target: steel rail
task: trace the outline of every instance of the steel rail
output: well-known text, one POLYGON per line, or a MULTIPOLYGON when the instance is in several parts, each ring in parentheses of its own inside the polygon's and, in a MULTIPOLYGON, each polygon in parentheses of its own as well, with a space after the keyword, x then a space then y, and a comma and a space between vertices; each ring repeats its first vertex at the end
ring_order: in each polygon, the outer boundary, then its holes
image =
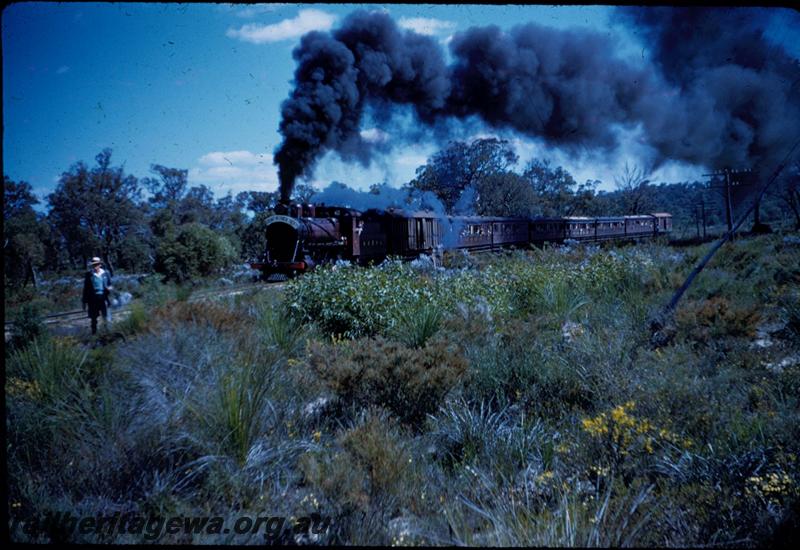
MULTIPOLYGON (((282 282, 265 283, 264 281, 256 283, 244 283, 236 285, 232 285, 218 289, 204 289, 190 295, 188 301, 195 301, 199 299, 205 298, 251 288, 256 288, 266 286, 273 286, 282 282)), ((71 320, 70 317, 82 318, 86 316, 86 309, 54 313, 42 316, 43 323, 48 324, 57 324, 64 321, 71 320)), ((131 309, 130 306, 125 306, 113 310, 113 314, 119 314, 127 312, 131 309)), ((14 321, 5 321, 4 324, 6 330, 14 325, 14 321)))

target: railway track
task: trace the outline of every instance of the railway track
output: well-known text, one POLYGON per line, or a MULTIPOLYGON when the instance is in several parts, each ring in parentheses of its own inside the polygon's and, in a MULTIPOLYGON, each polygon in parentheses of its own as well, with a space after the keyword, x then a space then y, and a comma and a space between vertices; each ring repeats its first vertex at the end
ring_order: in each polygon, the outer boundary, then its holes
MULTIPOLYGON (((270 288, 277 289, 283 287, 286 282, 280 281, 268 282, 245 283, 227 286, 222 288, 200 290, 191 294, 187 301, 192 302, 240 294, 252 289, 260 289, 270 288)), ((87 312, 81 309, 56 313, 42 316, 44 325, 65 325, 87 319, 87 312)), ((125 306, 112 310, 112 321, 127 317, 135 301, 125 306)), ((10 331, 14 324, 14 321, 5 321, 4 325, 5 331, 5 339, 8 340, 10 336, 10 331)))

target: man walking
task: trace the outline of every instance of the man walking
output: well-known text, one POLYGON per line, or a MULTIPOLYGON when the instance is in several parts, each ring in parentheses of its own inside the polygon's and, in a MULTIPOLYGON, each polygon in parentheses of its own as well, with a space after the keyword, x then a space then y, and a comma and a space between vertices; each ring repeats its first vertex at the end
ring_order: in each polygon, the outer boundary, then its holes
POLYGON ((99 257, 93 257, 90 262, 91 269, 85 275, 82 301, 84 310, 88 307, 88 315, 91 320, 92 335, 96 334, 97 328, 97 317, 102 314, 107 325, 109 320, 107 304, 112 287, 110 274, 102 267, 103 263, 99 257))

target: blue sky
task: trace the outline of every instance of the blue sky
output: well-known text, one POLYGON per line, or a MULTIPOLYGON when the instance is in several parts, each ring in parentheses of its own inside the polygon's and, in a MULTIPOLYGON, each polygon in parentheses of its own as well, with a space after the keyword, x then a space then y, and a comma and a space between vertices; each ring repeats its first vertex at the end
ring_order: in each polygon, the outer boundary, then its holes
MULTIPOLYGON (((330 29, 355 8, 387 9, 400 25, 435 37, 445 46, 452 33, 476 25, 495 24, 504 28, 530 21, 557 27, 586 26, 615 36, 622 56, 640 56, 643 46, 623 28, 610 23, 611 8, 600 6, 549 7, 545 6, 275 4, 19 3, 4 8, 2 26, 3 56, 4 172, 13 179, 29 181, 40 198, 53 190, 61 173, 80 160, 94 165, 94 156, 105 147, 113 148, 113 164, 124 164, 126 171, 143 178, 153 163, 190 170, 190 185, 207 184, 218 196, 250 189, 272 191, 278 186, 272 153, 281 140, 278 130, 281 103, 289 94, 294 66, 291 53, 304 31, 330 29)), ((414 176, 414 169, 438 148, 433 142, 400 147, 368 168, 346 164, 331 154, 318 164, 313 183, 320 188, 335 179, 361 189, 384 180, 397 187, 414 176)), ((540 154, 565 166, 579 180, 601 178, 604 189, 613 189, 613 176, 626 160, 635 162, 641 150, 634 134, 625 138, 617 156, 577 159, 542 149, 533 141, 509 135, 523 161, 540 154)), ((772 30, 775 40, 789 44, 798 56, 800 31, 784 17, 776 17, 772 30)), ((702 167, 667 164, 655 177, 666 181, 700 177, 702 167)), ((454 137, 463 139, 490 134, 472 129, 454 137)))

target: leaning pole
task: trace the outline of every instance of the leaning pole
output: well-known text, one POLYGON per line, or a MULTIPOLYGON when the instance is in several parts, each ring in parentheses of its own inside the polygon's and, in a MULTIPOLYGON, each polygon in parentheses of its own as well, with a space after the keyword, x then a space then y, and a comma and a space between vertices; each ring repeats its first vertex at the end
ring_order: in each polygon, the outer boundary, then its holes
POLYGON ((676 308, 681 298, 697 276, 704 268, 718 250, 730 239, 749 216, 763 197, 766 191, 782 172, 795 150, 800 144, 799 139, 791 149, 782 162, 778 165, 770 178, 759 192, 756 198, 745 213, 741 215, 729 231, 722 236, 694 268, 681 286, 673 295, 668 304, 661 310, 659 314, 651 323, 651 330, 653 334, 662 329, 676 308))

